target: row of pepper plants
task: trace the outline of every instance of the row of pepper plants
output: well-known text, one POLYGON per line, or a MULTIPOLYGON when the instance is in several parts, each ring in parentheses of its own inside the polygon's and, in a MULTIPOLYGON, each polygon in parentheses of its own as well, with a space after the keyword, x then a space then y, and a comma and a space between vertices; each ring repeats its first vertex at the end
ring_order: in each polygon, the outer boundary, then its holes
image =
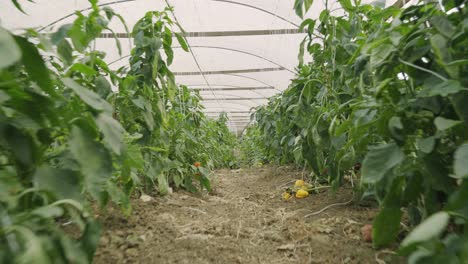
MULTIPOLYGON (((309 33, 300 46, 298 74, 286 91, 269 99, 269 104, 257 108, 255 114, 256 124, 248 128, 242 143, 248 150, 257 147, 256 156, 270 161, 293 163, 310 168, 315 177, 323 177, 338 187, 346 174, 357 163, 362 163, 360 182, 361 197, 374 199, 380 203, 380 211, 373 223, 373 243, 375 247, 387 246, 395 241, 401 242, 398 253, 407 256, 409 263, 464 263, 468 258, 468 45, 468 9, 464 0, 424 1, 405 8, 390 7, 384 8, 381 3, 363 4, 359 1, 339 0, 341 8, 323 10, 318 19, 305 19, 299 28, 309 33), (406 233, 400 222, 409 222, 411 231, 406 233), (310 53, 311 62, 303 63, 303 54, 310 53)), ((294 8, 300 17, 312 6, 312 0, 296 0, 294 8)))
MULTIPOLYGON (((132 29, 133 45, 128 66, 113 71, 105 61, 105 53, 94 48, 96 39, 105 31, 113 33, 108 26, 112 20, 119 20, 127 27, 121 16, 108 7, 100 8, 96 0, 89 0, 92 8, 87 15, 77 11, 73 23, 60 26, 55 32, 45 34, 33 29, 26 30, 22 35, 14 34, 0 25, 0 263, 91 263, 100 235, 100 224, 93 216, 97 206, 102 210, 110 202, 117 204, 127 216, 131 211, 130 197, 134 191, 167 193, 173 188, 184 188, 195 192, 205 188, 210 191, 209 170, 214 167, 227 166, 234 158, 232 149, 237 139, 227 129, 225 115, 218 120, 208 119, 202 112, 201 98, 198 92, 176 84, 174 76, 168 68, 173 59, 172 42, 176 38, 185 51, 189 50, 183 35, 174 31, 180 26, 172 20, 170 8, 160 12, 148 12, 132 29), (70 224, 80 231, 72 237, 64 228, 70 224)), ((21 3, 13 0, 13 4, 22 12, 21 3)), ((121 50, 121 44, 117 38, 115 48, 121 50)))

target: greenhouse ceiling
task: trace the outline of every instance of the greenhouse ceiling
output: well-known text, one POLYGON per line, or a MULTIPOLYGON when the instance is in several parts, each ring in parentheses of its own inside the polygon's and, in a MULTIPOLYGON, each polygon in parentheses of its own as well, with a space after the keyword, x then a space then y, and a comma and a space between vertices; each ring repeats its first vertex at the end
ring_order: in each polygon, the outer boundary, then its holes
MULTIPOLYGON (((267 98, 286 89, 295 74, 295 68, 298 63, 298 46, 306 34, 298 30, 301 20, 293 10, 294 0, 136 0, 122 0, 118 1, 100 0, 99 5, 110 7, 122 16, 130 28, 148 11, 161 10, 169 5, 174 7, 174 16, 185 31, 185 36, 190 47, 190 52, 183 51, 178 44, 174 44, 174 61, 170 68, 176 76, 177 82, 200 91, 207 116, 217 117, 220 112, 227 112, 230 118, 229 127, 234 132, 241 132, 248 123, 251 109, 267 102, 267 98)), ((87 0, 66 1, 62 0, 37 0, 33 3, 26 1, 20 1, 26 14, 22 14, 15 8, 10 0, 0 0, 0 10, 1 24, 8 29, 20 32, 27 28, 34 28, 44 32, 49 32, 73 21, 76 9, 85 12, 90 6, 87 0)), ((131 41, 122 24, 114 21, 111 27, 122 43, 122 52, 120 56, 113 37, 110 33, 101 35, 95 44, 95 48, 107 52, 106 60, 114 69, 127 65, 130 52, 131 41)), ((324 1, 314 1, 313 6, 306 15, 307 18, 317 18, 325 6, 324 1)), ((341 12, 335 1, 329 1, 328 8, 335 12, 341 12)))

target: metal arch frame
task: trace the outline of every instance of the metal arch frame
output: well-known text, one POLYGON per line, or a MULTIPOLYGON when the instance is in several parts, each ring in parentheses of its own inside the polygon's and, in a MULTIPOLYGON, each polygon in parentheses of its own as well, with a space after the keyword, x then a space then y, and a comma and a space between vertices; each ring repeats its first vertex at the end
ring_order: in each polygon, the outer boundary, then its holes
POLYGON ((229 117, 229 120, 235 122, 249 122, 251 120, 250 117, 246 116, 247 117, 239 118, 229 117))
MULTIPOLYGON (((250 118, 250 115, 237 115, 234 113, 230 113, 230 118, 250 118)), ((207 114, 208 117, 213 117, 218 116, 216 115, 220 113, 209 113, 209 115, 207 114)))
MULTIPOLYGON (((260 80, 259 80, 256 78, 251 77, 238 74, 234 74, 230 73, 232 74, 225 74, 223 75, 227 75, 239 77, 248 79, 253 80, 268 86, 273 86, 269 84, 260 80)), ((283 91, 277 88, 274 88, 275 90, 279 92, 283 92, 283 91)))
POLYGON ((250 101, 263 100, 267 100, 270 98, 266 97, 243 97, 237 96, 239 97, 231 97, 213 98, 202 98, 202 101, 206 101, 204 102, 217 100, 224 101, 250 101))
MULTIPOLYGON (((229 119, 232 120, 246 120, 251 118, 251 116, 250 115, 240 116, 233 116, 229 114, 228 115, 229 119), (240 118, 244 118, 242 119, 235 119, 240 117, 240 118)), ((210 115, 208 116, 207 114, 207 117, 212 118, 218 117, 220 115, 218 114, 216 115, 210 115)))
MULTIPOLYGON (((225 95, 234 97, 235 98, 219 98, 217 99, 222 100, 227 99, 228 102, 229 100, 230 99, 240 98, 239 99, 245 98, 245 97, 229 93, 224 93, 219 95, 225 95)), ((264 98, 252 99, 251 100, 245 99, 248 101, 259 100, 263 99, 267 100, 269 98, 267 97, 262 97, 264 98)), ((208 99, 207 101, 211 101, 213 100, 209 100, 212 98, 202 98, 202 100, 204 100, 208 99)), ((257 92, 258 96, 259 95, 265 96, 266 95, 260 94, 257 92)))
MULTIPOLYGON (((190 88, 195 89, 199 89, 197 88, 204 89, 205 89, 206 84, 183 84, 179 83, 179 85, 184 85, 190 88), (205 86, 205 87, 192 87, 194 86, 205 86)), ((234 88, 241 88, 241 87, 233 85, 216 84, 211 84, 214 86, 222 86, 234 88)), ((272 88, 274 87, 269 87, 272 88)))
MULTIPOLYGON (((248 111, 242 109, 236 108, 232 108, 233 112, 229 112, 232 114, 241 114, 243 113, 248 114, 252 112, 250 110, 248 111)), ((216 111, 206 111, 203 113, 208 114, 215 114, 220 113, 222 112, 216 111)))
MULTIPOLYGON (((202 48, 215 49, 231 51, 240 53, 256 57, 257 58, 261 59, 277 66, 283 68, 288 71, 294 74, 295 74, 295 72, 286 67, 271 60, 259 55, 245 51, 240 50, 236 49, 222 47, 216 46, 194 45, 196 46, 190 46, 193 48, 202 48)), ((171 48, 183 48, 180 46, 175 46, 171 48)))
MULTIPOLYGON (((76 10, 73 12, 50 23, 49 24, 38 29, 38 32, 40 32, 45 29, 54 25, 57 23, 62 21, 74 15, 75 15, 76 11, 81 12, 87 11, 92 9, 92 7, 88 7, 90 8, 85 8, 80 10, 76 10)), ((138 0, 118 0, 120 1, 115 1, 107 3, 102 4, 98 4, 99 7, 107 6, 112 5, 129 2, 134 2, 138 0)))
MULTIPOLYGON (((245 88, 245 89, 249 88, 249 90, 274 90, 276 89, 272 86, 250 86, 252 87, 244 86, 228 85, 218 84, 214 84, 212 85, 222 90, 227 91, 232 90, 236 90, 245 88)), ((209 90, 209 87, 205 87, 207 86, 203 84, 184 84, 178 83, 178 85, 184 85, 188 87, 190 89, 196 90, 203 91, 209 90)), ((212 89, 215 90, 217 89, 212 89)))
MULTIPOLYGON (((246 104, 244 104, 240 102, 235 102, 223 101, 223 106, 224 104, 239 105, 251 108, 253 108, 257 106, 259 105, 257 104, 254 106, 246 104)), ((205 107, 206 109, 205 103, 214 103, 217 101, 203 101, 203 104, 205 107)), ((221 106, 220 108, 222 108, 221 106)))
MULTIPOLYGON (((297 28, 299 25, 273 12, 266 10, 262 8, 247 4, 228 0, 211 0, 209 1, 225 3, 242 6, 245 7, 257 10, 275 17, 276 18, 284 21, 292 25, 297 28)), ((61 21, 74 15, 76 11, 72 13, 71 13, 52 22, 45 26, 41 27, 38 31, 39 32, 43 30, 48 27, 52 26, 61 21)), ((120 1, 115 1, 97 5, 101 7, 104 6, 113 5, 122 3, 138 1, 136 0, 118 0, 120 1)), ((77 10, 81 12, 86 11, 91 9, 93 8, 84 8, 86 9, 77 10)))
MULTIPOLYGON (((233 99, 237 98, 240 99, 244 98, 244 97, 232 94, 222 94, 224 97, 224 95, 229 96, 236 97, 234 98, 221 98, 223 97, 217 98, 203 98, 203 96, 201 101, 204 102, 217 100, 222 101, 229 101, 229 99, 233 99), (206 100, 207 99, 209 100, 206 100)), ((246 99, 244 100, 249 101, 253 103, 255 103, 256 102, 252 99, 246 99)), ((268 100, 268 97, 264 97, 265 100, 268 100)), ((258 93, 258 92, 256 93, 260 95, 262 95, 258 93)), ((262 99, 257 99, 260 100, 262 99)), ((263 94, 262 96, 264 96, 263 94)))
POLYGON ((246 76, 241 75, 237 74, 231 74, 225 73, 223 74, 219 74, 222 75, 228 75, 237 77, 244 78, 259 82, 260 83, 267 86, 271 87, 275 90, 279 92, 283 92, 283 91, 267 83, 257 79, 257 78, 246 76))
MULTIPOLYGON (((228 106, 236 110, 243 111, 250 111, 251 109, 256 107, 257 106, 247 105, 249 104, 244 104, 237 102, 231 103, 233 102, 226 102, 222 104, 228 106), (236 107, 237 106, 239 107, 236 107), (245 108, 242 108, 243 107, 245 108)), ((212 107, 208 107, 211 109, 215 109, 218 108, 222 110, 223 108, 227 108, 225 107, 216 107, 216 105, 209 105, 212 107)), ((208 110, 209 110, 206 104, 205 106, 204 104, 205 109, 208 110)), ((214 102, 213 100, 212 102, 214 102)))
MULTIPOLYGON (((283 71, 287 70, 281 67, 270 67, 268 68, 246 68, 242 69, 220 70, 209 70, 203 71, 204 76, 205 75, 211 75, 228 74, 235 73, 233 74, 248 73, 270 72, 277 71, 283 71)), ((202 74, 198 71, 176 71, 172 72, 174 76, 193 76, 200 75, 202 74)))
MULTIPOLYGON (((273 87, 261 86, 252 87, 246 86, 234 86, 228 87, 230 86, 226 87, 219 87, 211 88, 212 90, 217 91, 251 91, 270 90, 274 90, 274 88, 273 87)), ((201 92, 206 91, 208 91, 209 88, 205 87, 200 87, 186 86, 190 89, 193 90, 197 90, 201 92)))
MULTIPOLYGON (((230 106, 232 107, 226 107, 226 109, 228 109, 234 113, 244 112, 249 113, 253 112, 251 111, 253 107, 248 110, 247 110, 240 108, 234 107, 230 106)), ((223 111, 221 107, 220 109, 222 110, 213 110, 207 109, 206 108, 203 110, 209 110, 207 111, 201 111, 205 113, 205 114, 210 113, 214 113, 214 111, 216 111, 216 113, 226 112, 227 113, 232 113, 230 112, 223 111)))
MULTIPOLYGON (((234 97, 242 98, 244 97, 228 93, 223 93, 219 95, 235 96, 234 97)), ((249 90, 249 91, 254 93, 260 96, 266 96, 260 93, 260 92, 253 90, 249 90)), ((207 89, 202 91, 207 92, 211 92, 218 91, 220 90, 212 89, 207 89)), ((265 99, 268 99, 268 97, 265 97, 265 99)), ((226 90, 222 90, 220 91, 224 91, 226 90)))
POLYGON ((211 0, 209 1, 217 2, 221 2, 231 4, 238 5, 253 9, 257 10, 275 17, 288 23, 296 27, 299 27, 299 24, 297 24, 283 17, 282 17, 275 13, 264 9, 262 8, 247 4, 228 0, 211 0))
MULTIPOLYGON (((226 48, 225 47, 213 46, 196 45, 194 46, 189 46, 192 48, 206 48, 213 49, 226 50, 234 52, 236 52, 244 54, 258 58, 268 62, 284 69, 294 74, 296 73, 290 69, 279 64, 269 59, 259 55, 252 53, 236 49, 226 48)), ((107 65, 111 65, 122 60, 131 56, 132 55, 126 55, 113 61, 107 65)), ((177 48, 179 49, 183 47, 179 46, 175 46, 171 48, 177 48)))
MULTIPOLYGON (((237 74, 229 74, 225 73, 220 75, 228 75, 237 77, 242 78, 249 79, 255 81, 272 88, 273 89, 281 93, 283 92, 283 91, 279 89, 274 87, 274 86, 262 81, 257 79, 257 78, 246 76, 241 75, 237 74)), ((128 54, 127 58, 129 56, 128 54)), ((185 85, 188 86, 190 85, 185 85)))
MULTIPOLYGON (((189 51, 197 67, 207 86, 211 88, 211 86, 202 69, 197 58, 194 53, 189 42, 185 36, 181 36, 185 41, 189 51)), ((164 0, 164 3, 165 1, 167 7, 172 15, 175 21, 175 23, 183 32, 182 26, 179 21, 176 15, 175 14, 174 10, 171 6, 169 2, 169 0, 164 0)), ((218 105, 221 109, 224 109, 222 105, 216 100, 216 101, 218 105)), ((216 94, 212 93, 215 98, 216 98, 216 94)))

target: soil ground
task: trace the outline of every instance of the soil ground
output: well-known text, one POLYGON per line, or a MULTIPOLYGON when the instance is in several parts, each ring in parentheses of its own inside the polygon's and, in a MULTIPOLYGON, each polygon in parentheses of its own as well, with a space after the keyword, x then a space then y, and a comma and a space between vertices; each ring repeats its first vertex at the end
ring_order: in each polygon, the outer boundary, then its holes
POLYGON ((404 263, 401 259, 396 258, 387 251, 377 251, 372 248, 371 244, 363 241, 360 232, 361 227, 365 224, 371 223, 377 212, 375 208, 365 207, 354 204, 333 207, 317 215, 305 218, 304 215, 321 209, 331 204, 348 201, 352 196, 351 187, 345 187, 334 193, 328 189, 303 199, 291 199, 285 202, 281 196, 285 185, 291 186, 294 180, 302 177, 302 172, 286 167, 262 167, 250 169, 215 171, 212 181, 214 188, 213 194, 197 195, 179 191, 164 197, 155 197, 150 201, 145 202, 140 199, 133 200, 134 210, 130 217, 125 218, 118 208, 109 208, 102 218, 104 230, 94 261, 96 263, 292 263, 404 263))

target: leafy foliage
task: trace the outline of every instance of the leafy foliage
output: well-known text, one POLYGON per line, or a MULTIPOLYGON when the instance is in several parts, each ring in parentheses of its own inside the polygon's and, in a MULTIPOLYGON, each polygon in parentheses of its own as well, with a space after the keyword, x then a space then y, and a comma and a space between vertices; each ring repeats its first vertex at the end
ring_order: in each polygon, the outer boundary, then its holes
MULTIPOLYGON (((466 106, 468 81, 468 60, 467 9, 465 1, 448 0, 439 2, 426 2, 403 9, 365 5, 359 2, 340 1, 345 13, 340 16, 331 14, 330 10, 324 9, 317 20, 305 19, 300 28, 307 28, 308 35, 300 47, 300 59, 306 51, 312 56, 312 63, 299 65, 297 76, 283 93, 270 99, 269 104, 258 108, 255 115, 258 125, 251 134, 260 132, 254 141, 263 141, 270 160, 287 163, 292 162, 309 167, 316 177, 323 177, 337 185, 341 183, 344 174, 357 162, 363 162, 361 184, 366 196, 373 197, 380 202, 382 210, 374 222, 374 246, 383 246, 395 240, 399 232, 399 224, 403 215, 407 215, 414 226, 420 224, 402 244, 401 254, 410 255, 410 263, 438 263, 442 259, 460 263, 466 260, 467 228, 466 192, 466 150, 468 119, 466 106), (436 233, 426 232, 443 222, 436 233), (453 231, 442 239, 445 230, 453 231)), ((295 10, 300 16, 311 6, 302 1, 296 1, 295 10)))
POLYGON ((240 141, 240 152, 241 154, 240 161, 243 166, 254 166, 261 165, 269 161, 267 148, 264 146, 263 135, 261 131, 256 124, 252 124, 247 128, 245 129, 245 133, 242 137, 240 141))
MULTIPOLYGON (((225 166, 234 158, 233 149, 236 140, 226 127, 226 119, 210 120, 203 114, 198 93, 176 84, 174 77, 168 68, 174 55, 171 49, 174 25, 167 12, 149 12, 133 27, 134 46, 130 59, 130 68, 111 70, 104 60, 105 53, 93 49, 93 41, 105 30, 112 32, 108 25, 112 19, 124 20, 109 8, 100 9, 95 1, 89 1, 93 10, 86 16, 78 11, 74 23, 61 26, 54 34, 41 34, 31 29, 21 36, 0 27, 0 159, 0 262, 14 262, 38 263, 61 262, 90 263, 99 239, 100 225, 89 214, 91 200, 102 208, 111 201, 119 205, 126 215, 131 211, 130 196, 136 188, 166 194, 171 186, 184 188, 196 192, 202 188, 211 189, 209 178, 210 169, 216 166, 225 166), (69 224, 78 227, 79 233, 75 239, 63 227, 69 224), (196 160, 204 165, 198 168, 192 165, 196 160)), ((184 38, 178 34, 177 39, 183 47, 187 47, 184 38)), ((21 7, 17 1, 13 1, 21 12, 21 7)), ((116 47, 120 50, 120 44, 117 40, 116 47)))

